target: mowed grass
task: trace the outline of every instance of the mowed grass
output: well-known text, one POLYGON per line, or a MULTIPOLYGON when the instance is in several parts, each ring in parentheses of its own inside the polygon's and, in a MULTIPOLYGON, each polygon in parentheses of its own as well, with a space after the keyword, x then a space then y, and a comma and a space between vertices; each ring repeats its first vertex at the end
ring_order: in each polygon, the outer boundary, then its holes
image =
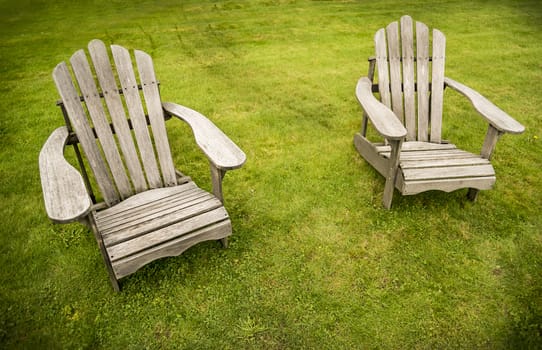
MULTIPOLYGON (((497 349, 542 347, 542 128, 540 110, 542 103, 542 7, 538 1, 313 1, 90 1, 1 1, 0 188, 0 348, 166 348, 210 349, 370 348, 395 349, 428 348, 497 349), (42 200, 37 161, 39 151, 50 132, 63 123, 51 74, 53 67, 95 38, 152 54, 164 99, 189 106, 208 116, 244 150, 249 158, 244 168, 227 174, 224 185, 226 205, 233 222, 234 232, 228 250, 211 241, 195 246, 179 257, 156 261, 124 280, 122 293, 113 293, 93 235, 79 224, 55 225, 47 220, 42 200), (381 208, 384 180, 355 152, 351 137, 360 128, 361 112, 353 93, 357 79, 367 72, 367 57, 373 55, 373 33, 406 13, 447 35, 447 75, 480 91, 527 127, 523 135, 501 137, 492 160, 498 176, 495 190, 482 192, 476 203, 466 201, 466 189, 450 193, 430 192, 405 198, 396 193, 391 212, 381 208)), ((464 98, 446 90, 444 137, 473 152, 479 152, 487 127, 464 98)), ((195 145, 188 128, 176 120, 167 122, 176 165, 209 190, 208 164, 195 145)))

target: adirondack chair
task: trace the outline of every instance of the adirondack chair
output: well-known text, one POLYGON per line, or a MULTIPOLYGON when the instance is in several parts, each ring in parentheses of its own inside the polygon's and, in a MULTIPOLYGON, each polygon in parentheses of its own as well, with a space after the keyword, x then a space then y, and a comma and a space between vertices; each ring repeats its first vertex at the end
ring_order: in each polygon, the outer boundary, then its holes
POLYGON ((356 88, 356 95, 364 112, 362 122, 361 131, 354 136, 354 145, 361 156, 385 178, 383 202, 385 208, 391 208, 394 187, 404 195, 411 195, 430 190, 439 190, 449 192, 462 188, 469 188, 468 199, 475 201, 478 191, 492 188, 496 179, 494 169, 489 160, 499 137, 505 133, 518 134, 524 132, 524 127, 477 92, 466 86, 444 76, 445 52, 445 36, 438 30, 434 29, 432 35, 432 49, 430 53, 429 28, 424 24, 417 21, 414 27, 411 17, 403 16, 399 22, 390 23, 386 28, 377 31, 374 38, 377 57, 370 58, 368 76, 359 78, 356 88), (458 148, 453 144, 443 140, 441 136, 443 104, 443 92, 447 86, 468 98, 477 112, 488 122, 488 128, 480 155, 476 155, 458 148), (369 120, 381 139, 376 142, 371 141, 367 134, 369 120), (378 84, 373 84, 375 70, 378 77, 378 84), (379 92, 380 100, 375 97, 374 92, 379 92))
POLYGON ((46 213, 53 222, 64 223, 79 221, 88 225, 94 233, 114 289, 120 291, 119 280, 158 258, 176 256, 197 243, 208 240, 219 240, 227 247, 227 237, 232 234, 231 222, 223 204, 222 181, 226 171, 241 167, 245 161, 245 154, 228 137, 203 115, 186 107, 169 102, 161 103, 158 82, 155 75, 151 57, 142 51, 134 50, 136 73, 129 51, 121 46, 111 45, 112 64, 106 47, 102 41, 94 40, 88 44, 89 61, 84 50, 77 51, 70 59, 74 79, 65 61, 54 68, 53 77, 61 98, 58 104, 62 109, 66 124, 53 131, 40 152, 39 165, 46 213), (191 127, 197 144, 209 159, 213 189, 211 194, 199 188, 191 179, 175 169, 164 124, 173 116, 181 119, 191 127), (65 145, 73 145, 80 169, 79 173, 63 156, 65 145))

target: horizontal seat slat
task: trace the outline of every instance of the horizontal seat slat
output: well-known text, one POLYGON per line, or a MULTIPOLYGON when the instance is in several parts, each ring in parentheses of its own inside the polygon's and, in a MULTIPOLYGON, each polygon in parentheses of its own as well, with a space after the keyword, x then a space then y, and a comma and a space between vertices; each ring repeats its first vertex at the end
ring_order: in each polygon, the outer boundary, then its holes
POLYGON ((467 177, 487 177, 495 175, 494 168, 489 164, 484 165, 466 166, 446 167, 424 168, 402 169, 403 174, 405 181, 414 181, 438 179, 469 178, 467 177))
POLYGON ((165 210, 157 210, 152 213, 138 215, 129 218, 125 221, 113 226, 108 230, 101 231, 106 243, 111 239, 120 239, 121 233, 131 233, 130 237, 147 232, 154 229, 182 220, 206 211, 214 209, 222 204, 218 199, 212 197, 210 198, 200 198, 194 201, 182 204, 177 207, 172 207, 165 210))
POLYGON ((441 167, 449 167, 467 165, 479 165, 490 164, 489 160, 479 157, 468 157, 464 158, 449 158, 441 159, 419 160, 404 160, 399 163, 402 169, 422 168, 441 167))
POLYGON ((136 207, 132 210, 128 211, 123 211, 122 214, 115 217, 109 217, 105 220, 99 220, 98 222, 99 228, 103 234, 107 234, 113 228, 123 224, 132 222, 139 217, 152 215, 158 212, 166 213, 172 210, 178 210, 200 202, 204 200, 207 200, 215 198, 210 194, 202 190, 196 191, 195 190, 185 194, 187 196, 176 196, 172 199, 171 197, 166 200, 155 201, 146 206, 136 207))
POLYGON ((184 184, 172 187, 159 188, 139 193, 107 209, 97 212, 95 215, 98 220, 104 220, 108 217, 118 215, 124 211, 133 210, 134 207, 148 205, 150 203, 176 195, 180 193, 198 188, 192 181, 184 184))
MULTIPOLYGON (((401 149, 403 151, 412 151, 435 150, 439 150, 454 149, 458 148, 454 144, 448 143, 437 143, 414 141, 410 141, 408 142, 403 142, 401 149)), ((376 145, 376 149, 379 153, 382 152, 390 152, 392 148, 388 145, 381 145, 376 145)))
MULTIPOLYGON (((419 160, 442 159, 465 158, 479 158, 480 156, 464 151, 457 149, 453 150, 435 150, 421 151, 401 152, 400 157, 400 161, 409 160, 419 160)), ((390 153, 386 152, 387 153, 381 153, 381 156, 388 158, 390 157, 390 153)))
POLYGON ((105 245, 110 246, 145 234, 152 231, 190 218, 215 209, 221 207, 221 202, 216 199, 200 203, 168 213, 165 215, 158 214, 152 217, 141 217, 141 220, 137 220, 134 224, 128 223, 120 228, 113 231, 103 236, 105 245))
POLYGON ((205 227, 209 225, 223 221, 228 219, 228 215, 223 206, 174 224, 167 226, 118 244, 106 247, 107 252, 111 261, 114 262, 125 257, 129 256, 182 236, 205 227))

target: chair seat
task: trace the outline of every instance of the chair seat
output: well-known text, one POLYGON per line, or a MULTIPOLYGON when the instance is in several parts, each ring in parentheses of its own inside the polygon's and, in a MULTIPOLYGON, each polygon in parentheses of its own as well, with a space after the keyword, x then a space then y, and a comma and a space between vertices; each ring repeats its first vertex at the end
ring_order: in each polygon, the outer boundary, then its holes
POLYGON ((106 252, 112 264, 113 270, 117 278, 121 278, 134 272, 142 266, 154 260, 167 256, 176 256, 193 245, 202 241, 221 239, 231 234, 231 223, 227 212, 220 201, 213 195, 199 188, 192 181, 178 186, 161 188, 146 191, 133 196, 114 206, 95 213, 96 227, 102 236, 106 252))
MULTIPOLYGON (((405 195, 410 195, 433 189, 449 192, 461 188, 468 187, 482 190, 491 189, 496 180, 494 168, 488 160, 469 152, 458 149, 455 145, 448 143, 435 143, 414 141, 403 143, 400 156, 399 165, 400 170, 396 180, 396 187, 405 195)), ((377 153, 384 158, 389 158, 391 151, 390 146, 376 146, 377 153)))

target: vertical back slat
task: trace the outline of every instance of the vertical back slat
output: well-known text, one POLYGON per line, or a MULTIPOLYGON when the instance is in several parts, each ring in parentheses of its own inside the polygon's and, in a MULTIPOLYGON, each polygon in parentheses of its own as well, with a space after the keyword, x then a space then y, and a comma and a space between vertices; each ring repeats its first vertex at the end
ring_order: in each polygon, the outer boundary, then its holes
POLYGON ((70 62, 90 116, 104 155, 121 198, 124 199, 133 194, 132 188, 123 166, 123 163, 121 158, 108 121, 104 111, 101 99, 86 56, 83 50, 79 50, 71 57, 70 62))
POLYGON ((99 40, 93 40, 88 44, 89 51, 104 97, 118 140, 131 179, 136 193, 143 191, 148 189, 142 168, 136 150, 128 123, 125 111, 118 90, 119 88, 117 84, 111 67, 111 63, 105 46, 103 42, 99 40))
POLYGON ((418 121, 418 141, 428 141, 429 104, 429 34, 428 27, 424 24, 420 22, 416 22, 416 41, 417 53, 416 51, 417 69, 418 121))
POLYGON ((431 142, 441 142, 442 114, 444 82, 445 52, 446 43, 444 34, 440 31, 434 28, 433 33, 432 67, 431 107, 431 132, 430 136, 431 142))
POLYGON ((377 66, 379 91, 381 100, 387 107, 391 108, 391 100, 389 80, 388 61, 387 46, 385 33, 385 29, 379 29, 375 35, 375 45, 377 66))
POLYGON ((116 191, 104 160, 96 143, 93 132, 86 118, 86 114, 81 103, 79 95, 74 85, 69 71, 65 63, 66 62, 62 62, 54 69, 53 78, 59 92, 70 121, 77 135, 97 182, 101 192, 107 205, 111 206, 119 201, 119 197, 116 191))
POLYGON ((136 50, 134 53, 139 73, 141 83, 152 129, 153 136, 165 186, 172 186, 177 185, 176 176, 165 126, 164 116, 161 104, 158 87, 158 83, 155 76, 154 69, 151 57, 143 51, 136 50))
POLYGON ((415 107, 416 109, 415 92, 414 57, 414 51, 413 47, 414 43, 412 18, 408 16, 403 16, 401 19, 401 41, 402 51, 403 73, 403 79, 405 122, 405 126, 407 130, 407 140, 416 140, 416 122, 415 107))
POLYGON ((402 121, 404 120, 403 105, 402 80, 401 67, 401 57, 399 37, 399 32, 398 34, 399 27, 398 22, 391 22, 386 28, 388 47, 388 51, 390 75, 392 109, 398 118, 402 121))
POLYGON ((133 69, 131 59, 128 51, 123 47, 116 45, 111 46, 113 56, 125 98, 126 103, 135 133, 136 140, 139 148, 142 161, 150 188, 158 188, 162 186, 162 183, 153 147, 139 93, 138 86, 133 69))

